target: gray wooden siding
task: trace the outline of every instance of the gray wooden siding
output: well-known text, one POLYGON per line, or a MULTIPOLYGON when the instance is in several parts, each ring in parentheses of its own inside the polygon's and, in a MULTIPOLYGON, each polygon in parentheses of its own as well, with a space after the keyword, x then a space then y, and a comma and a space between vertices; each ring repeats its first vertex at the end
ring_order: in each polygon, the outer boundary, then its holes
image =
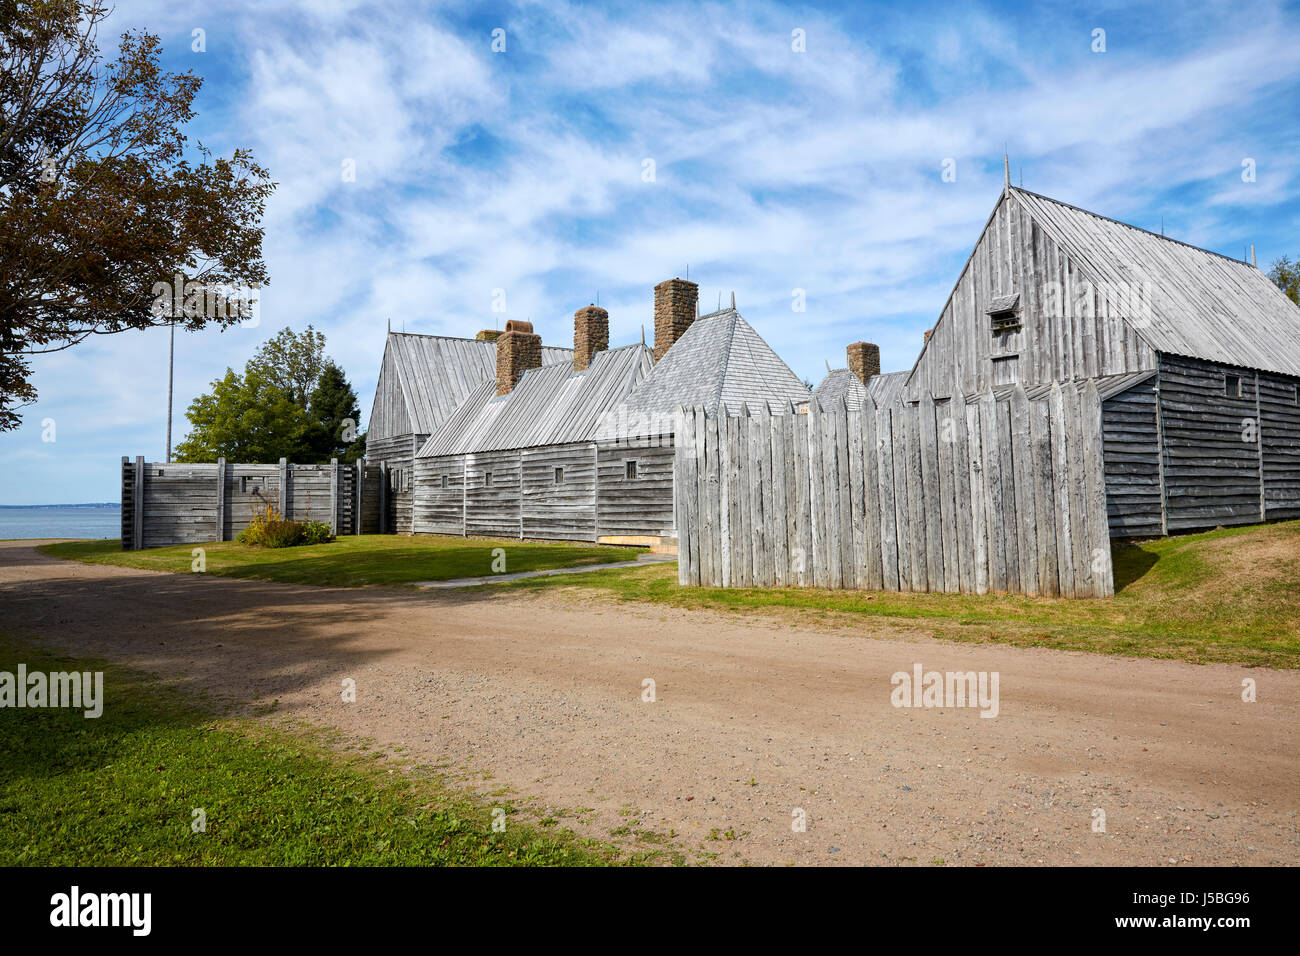
POLYGON ((911 402, 927 391, 937 397, 947 397, 956 386, 968 395, 1008 382, 1013 367, 1019 382, 1027 386, 1082 379, 1155 368, 1155 353, 1115 311, 1104 292, 1087 284, 1084 270, 1066 254, 1010 192, 997 205, 918 360, 904 393, 911 402), (1019 292, 1022 330, 994 337, 986 310, 996 297, 1019 292), (995 378, 994 358, 1012 359, 998 364, 995 378))
POLYGON ((488 452, 465 456, 466 474, 466 534, 502 537, 520 537, 520 455, 516 452, 488 452))
POLYGON ((1164 473, 1168 532, 1173 533, 1260 522, 1261 517, 1260 454, 1259 436, 1270 427, 1268 422, 1258 423, 1255 372, 1163 354, 1160 365, 1160 398, 1164 443, 1164 473), (1240 376, 1241 397, 1225 395, 1224 375, 1240 376), (1254 440, 1248 442, 1253 424, 1254 440))
POLYGON ((388 487, 384 499, 387 505, 384 528, 388 532, 409 533, 413 530, 414 484, 415 453, 429 436, 421 434, 404 434, 385 439, 372 440, 368 435, 366 451, 368 461, 385 463, 387 467, 388 487))
POLYGON ((674 451, 671 436, 665 440, 649 439, 634 439, 611 445, 602 445, 599 450, 600 487, 598 524, 600 535, 636 535, 671 536, 674 532, 673 492, 674 451), (637 477, 626 478, 626 464, 629 459, 637 462, 637 477))
POLYGON ((1300 386, 1300 379, 1260 373, 1259 388, 1266 516, 1269 520, 1300 518, 1300 407, 1297 403, 1297 390, 1300 386))
POLYGON ((522 469, 521 519, 524 537, 593 541, 595 536, 595 453, 592 445, 588 443, 525 450, 521 453, 522 469), (555 471, 562 468, 562 480, 557 484, 555 471))
POLYGON ((1110 531, 1113 538, 1159 537, 1163 534, 1160 462, 1155 380, 1150 379, 1104 401, 1103 414, 1105 473, 1110 531))
POLYGON ((464 530, 464 459, 460 456, 416 459, 414 470, 414 533, 462 534, 464 530), (443 481, 446 476, 446 488, 443 481))
POLYGON ((673 448, 644 440, 615 446, 580 443, 542 448, 418 458, 415 465, 415 532, 590 541, 602 536, 629 535, 664 537, 674 535, 673 448), (627 478, 627 460, 637 461, 637 477, 627 478), (557 484, 555 469, 563 469, 562 480, 557 484), (488 470, 493 474, 490 487, 485 480, 488 470))
POLYGON ((841 403, 827 410, 812 402, 807 415, 710 417, 700 408, 686 410, 678 420, 675 471, 679 582, 684 585, 736 587, 813 587, 1097 597, 1114 593, 1104 475, 1101 402, 1095 383, 1053 387, 1045 400, 1030 402, 1023 387, 1001 402, 989 391, 969 405, 960 394, 943 406, 924 395, 918 405, 849 410, 841 403))
MULTIPOLYGON (((338 534, 357 534, 356 466, 345 464, 326 465, 201 463, 159 463, 122 459, 122 497, 124 505, 121 546, 125 550, 232 540, 251 523, 253 516, 270 505, 291 520, 315 520, 330 523, 338 534)), ((361 513, 365 515, 367 490, 363 483, 361 513)))

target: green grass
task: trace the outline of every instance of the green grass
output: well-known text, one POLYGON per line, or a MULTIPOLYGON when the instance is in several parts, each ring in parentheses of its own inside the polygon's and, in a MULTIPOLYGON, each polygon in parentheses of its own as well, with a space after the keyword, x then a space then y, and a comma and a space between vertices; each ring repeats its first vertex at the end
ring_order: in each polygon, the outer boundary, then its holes
POLYGON ((511 573, 633 560, 643 549, 584 544, 526 542, 506 540, 367 535, 341 537, 328 544, 277 549, 249 547, 232 542, 211 543, 122 552, 118 540, 75 541, 42 546, 40 550, 49 555, 94 563, 190 574, 194 547, 204 548, 207 574, 322 586, 404 586, 420 581, 445 580, 493 574, 494 549, 504 549, 505 573, 511 573))
POLYGON ((94 720, 73 709, 0 709, 0 865, 591 865, 648 862, 661 853, 653 850, 621 857, 618 849, 530 822, 509 801, 481 802, 450 791, 431 772, 412 773, 382 756, 344 756, 326 747, 319 732, 270 729, 253 720, 223 717, 153 678, 107 662, 64 657, 0 633, 0 670, 14 672, 21 661, 32 671, 104 671, 105 702, 102 716, 94 720), (493 807, 506 809, 506 831, 497 834, 491 827, 493 807), (193 809, 206 812, 206 832, 192 833, 193 809))
POLYGON ((1111 599, 1041 599, 1002 595, 919 594, 801 589, 745 589, 685 588, 677 585, 675 564, 495 584, 494 588, 536 591, 554 588, 581 588, 617 600, 744 613, 779 614, 797 622, 878 629, 891 627, 948 640, 1007 643, 1113 654, 1289 668, 1300 667, 1300 522, 1285 522, 1166 539, 1114 548, 1117 594, 1111 599))

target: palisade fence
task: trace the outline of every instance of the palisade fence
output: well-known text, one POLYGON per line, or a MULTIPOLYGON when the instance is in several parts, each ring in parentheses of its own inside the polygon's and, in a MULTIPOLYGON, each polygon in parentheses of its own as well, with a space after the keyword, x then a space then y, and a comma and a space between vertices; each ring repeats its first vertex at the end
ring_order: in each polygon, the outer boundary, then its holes
POLYGON ((767 414, 709 417, 698 407, 679 411, 675 476, 680 584, 729 587, 813 587, 1090 597, 1114 594, 1103 463, 1101 405, 1095 382, 1054 386, 1046 397, 1030 402, 1022 386, 1000 401, 990 391, 969 401, 959 393, 943 404, 926 397, 917 405, 847 409, 842 400, 829 408, 811 400, 807 414, 767 414))
POLYGON ((270 505, 288 519, 328 522, 336 534, 380 533, 387 482, 383 466, 360 461, 354 464, 292 464, 283 459, 277 464, 228 464, 223 458, 214 463, 147 463, 141 455, 133 460, 122 457, 122 549, 131 550, 180 544, 231 540, 250 523, 255 513, 270 505))

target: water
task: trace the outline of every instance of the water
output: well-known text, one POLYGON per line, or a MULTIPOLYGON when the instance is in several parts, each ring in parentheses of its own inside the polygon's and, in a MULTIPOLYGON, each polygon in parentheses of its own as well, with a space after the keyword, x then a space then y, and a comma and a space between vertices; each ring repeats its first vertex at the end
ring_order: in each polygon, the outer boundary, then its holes
POLYGON ((45 538, 121 538, 121 505, 96 506, 0 507, 0 539, 45 538))

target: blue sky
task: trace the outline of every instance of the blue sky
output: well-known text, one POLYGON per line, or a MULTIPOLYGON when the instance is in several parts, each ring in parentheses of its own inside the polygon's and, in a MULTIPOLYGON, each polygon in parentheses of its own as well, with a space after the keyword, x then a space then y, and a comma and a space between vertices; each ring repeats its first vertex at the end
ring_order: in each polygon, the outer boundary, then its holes
MULTIPOLYGON (((184 435, 188 402, 282 327, 321 329, 369 411, 387 322, 411 332, 469 335, 513 317, 530 319, 550 344, 572 345, 572 312, 596 298, 610 311, 613 346, 652 336, 652 286, 689 268, 707 310, 734 291, 740 310, 800 376, 816 381, 860 338, 880 343, 885 371, 909 368, 1000 192, 1004 143, 1024 187, 1157 231, 1236 257, 1253 242, 1261 265, 1300 251, 1300 11, 1294 3, 783 4, 773 3, 592 4, 312 3, 118 0, 111 31, 142 25, 163 37, 168 65, 204 77, 191 134, 220 154, 248 145, 280 184, 265 220, 270 285, 264 290, 259 327, 178 335, 174 437, 184 435), (206 30, 206 52, 191 50, 194 29, 206 30), (1256 181, 1241 180, 1245 158, 1256 160, 1256 181), (791 310, 795 289, 806 290, 806 312, 791 310), (342 181, 346 159, 356 161, 356 182, 342 181), (505 290, 505 313, 491 310, 496 289, 505 290), (491 50, 497 28, 505 31, 505 52, 491 50), (955 161, 955 182, 940 177, 947 159, 955 161), (1105 30, 1105 52, 1092 51, 1097 29, 1105 30), (805 51, 792 49, 795 30, 804 31, 805 51)), ((40 398, 20 430, 0 436, 0 505, 116 500, 121 455, 163 458, 168 334, 162 329, 102 338, 34 362, 40 398), (55 442, 42 441, 44 419, 55 420, 55 442)))

